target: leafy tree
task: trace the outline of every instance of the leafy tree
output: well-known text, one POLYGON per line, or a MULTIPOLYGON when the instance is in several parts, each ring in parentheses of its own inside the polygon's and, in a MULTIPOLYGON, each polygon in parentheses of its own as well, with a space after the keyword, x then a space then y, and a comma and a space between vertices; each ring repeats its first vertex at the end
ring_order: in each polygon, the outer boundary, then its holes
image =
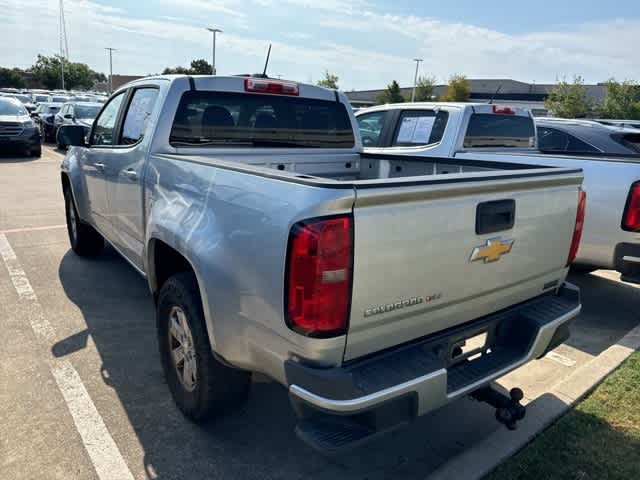
POLYGON ((615 81, 615 79, 610 79, 606 84, 606 96, 602 107, 599 113, 602 118, 621 119, 631 119, 636 120, 640 119, 640 86, 637 82, 630 80, 626 80, 620 83, 615 81))
POLYGON ((0 87, 9 88, 24 88, 26 84, 25 80, 22 74, 23 72, 16 68, 12 69, 0 67, 0 87))
POLYGON ((558 82, 550 92, 545 101, 545 107, 556 116, 562 118, 571 118, 584 117, 588 115, 590 111, 590 105, 586 96, 586 90, 584 86, 584 80, 579 76, 575 76, 572 83, 568 82, 564 79, 558 82))
POLYGON ((470 96, 470 86, 466 76, 458 74, 450 77, 443 99, 445 101, 465 102, 469 100, 470 96))
POLYGON ((318 81, 317 85, 327 88, 338 89, 338 83, 339 77, 333 74, 331 74, 325 69, 324 78, 318 81))
POLYGON ((34 65, 31 68, 34 80, 49 89, 56 89, 62 87, 61 74, 62 65, 64 69, 65 88, 70 89, 80 88, 81 89, 90 89, 94 84, 98 74, 89 68, 87 64, 71 62, 57 55, 48 57, 39 54, 34 65))
POLYGON ((213 72, 212 65, 204 59, 194 59, 189 66, 191 66, 190 70, 192 74, 197 75, 211 75, 213 72))
POLYGON ((386 90, 382 94, 378 96, 377 101, 379 104, 394 103, 401 103, 406 101, 404 97, 402 96, 399 84, 396 80, 393 80, 391 84, 388 85, 386 90))
POLYGON ((176 66, 178 67, 172 68, 168 67, 163 70, 162 74, 191 74, 190 70, 184 67, 176 66))
POLYGON ((432 100, 434 89, 436 84, 436 80, 434 76, 428 77, 419 77, 416 86, 415 101, 428 101, 432 100))
POLYGON ((189 68, 178 66, 173 68, 169 67, 165 68, 162 73, 165 74, 174 74, 197 75, 212 75, 212 65, 204 59, 195 59, 191 61, 189 68))

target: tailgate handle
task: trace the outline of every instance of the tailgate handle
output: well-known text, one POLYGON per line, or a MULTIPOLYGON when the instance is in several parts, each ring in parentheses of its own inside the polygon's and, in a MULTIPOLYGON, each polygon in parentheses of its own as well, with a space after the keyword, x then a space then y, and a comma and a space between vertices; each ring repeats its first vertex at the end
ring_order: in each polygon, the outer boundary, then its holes
POLYGON ((477 205, 476 216, 476 223, 475 230, 477 235, 486 234, 512 229, 515 221, 515 200, 511 199, 484 202, 477 205))

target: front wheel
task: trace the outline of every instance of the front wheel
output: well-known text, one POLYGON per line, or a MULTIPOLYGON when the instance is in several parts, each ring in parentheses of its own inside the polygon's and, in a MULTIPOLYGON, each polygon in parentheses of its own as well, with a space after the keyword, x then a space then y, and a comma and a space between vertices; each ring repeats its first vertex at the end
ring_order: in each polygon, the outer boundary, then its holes
POLYGON ((213 356, 206 328, 201 300, 195 275, 190 272, 183 272, 170 277, 161 288, 158 298, 156 315, 159 350, 165 376, 171 393, 178 407, 186 417, 195 422, 200 423, 226 414, 244 404, 248 396, 251 380, 251 373, 227 366, 213 356))
POLYGON ((64 192, 66 220, 69 238, 72 249, 78 256, 94 256, 99 254, 104 248, 104 238, 92 227, 82 222, 79 217, 75 205, 70 189, 66 188, 64 192))

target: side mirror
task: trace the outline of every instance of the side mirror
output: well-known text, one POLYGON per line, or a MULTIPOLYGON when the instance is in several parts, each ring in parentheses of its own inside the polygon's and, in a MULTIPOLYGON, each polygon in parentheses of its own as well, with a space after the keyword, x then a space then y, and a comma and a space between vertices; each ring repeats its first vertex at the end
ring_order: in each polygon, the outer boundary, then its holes
POLYGON ((38 118, 39 116, 39 114, 35 112, 30 112, 30 117, 33 118, 38 118))
POLYGON ((73 115, 71 114, 65 114, 64 117, 66 119, 73 119, 73 115))
POLYGON ((58 129, 59 143, 66 145, 73 146, 87 146, 85 139, 85 130, 82 126, 78 125, 63 125, 58 129))

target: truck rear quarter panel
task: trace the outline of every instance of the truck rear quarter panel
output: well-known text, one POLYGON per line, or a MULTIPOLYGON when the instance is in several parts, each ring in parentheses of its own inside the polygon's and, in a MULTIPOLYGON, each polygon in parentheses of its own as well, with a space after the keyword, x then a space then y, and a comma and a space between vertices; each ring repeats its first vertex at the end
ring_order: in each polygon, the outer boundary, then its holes
POLYGON ((167 155, 151 155, 146 176, 147 244, 154 239, 164 242, 185 256, 192 266, 198 278, 210 341, 214 351, 239 368, 258 369, 284 383, 284 359, 298 355, 322 365, 339 365, 344 352, 345 336, 322 340, 306 338, 288 329, 284 319, 284 271, 289 231, 294 223, 303 219, 352 212, 354 193, 352 188, 321 188, 220 168, 180 157, 167 155))

